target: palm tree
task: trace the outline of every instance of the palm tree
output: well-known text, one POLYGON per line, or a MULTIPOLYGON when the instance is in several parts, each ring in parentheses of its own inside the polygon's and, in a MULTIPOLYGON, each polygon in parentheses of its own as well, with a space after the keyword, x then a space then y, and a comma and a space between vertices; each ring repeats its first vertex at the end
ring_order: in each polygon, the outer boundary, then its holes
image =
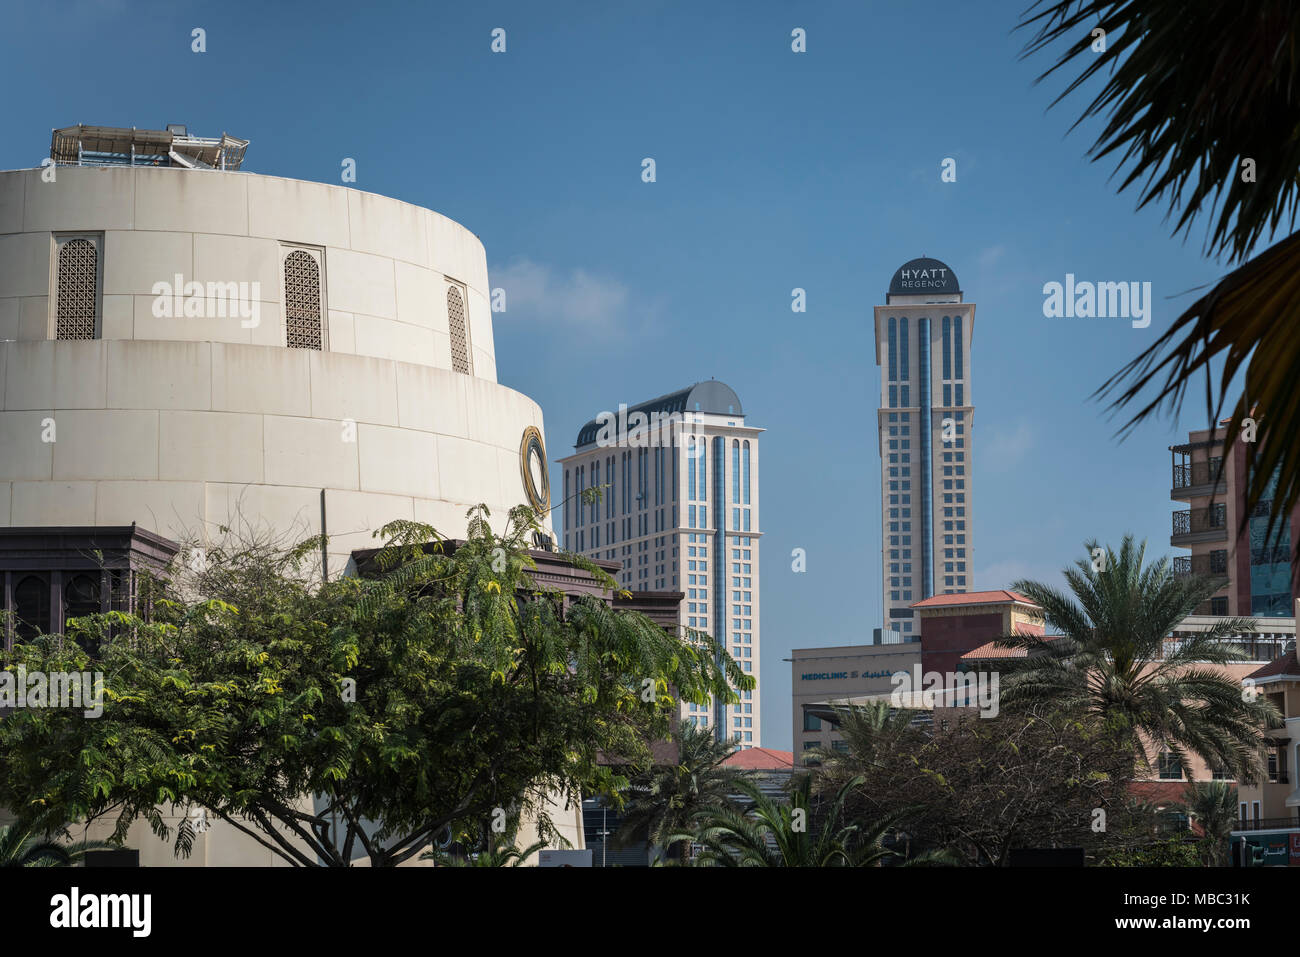
MULTIPOLYGON (((653 768, 631 784, 623 824, 615 835, 613 844, 624 847, 642 838, 671 852, 669 836, 688 827, 693 817, 703 809, 725 807, 731 804, 730 796, 736 789, 737 772, 725 766, 726 760, 734 754, 737 746, 735 740, 719 740, 710 729, 684 722, 678 729, 678 759, 676 765, 653 768)), ((689 851, 690 842, 677 845, 677 852, 683 860, 689 851)))
POLYGON ((1166 204, 1178 232, 1185 232, 1202 212, 1213 221, 1205 251, 1226 256, 1236 267, 1176 319, 1165 334, 1100 387, 1098 395, 1117 394, 1111 410, 1127 407, 1153 382, 1157 391, 1124 426, 1125 433, 1159 409, 1178 412, 1190 378, 1204 373, 1207 421, 1216 423, 1226 405, 1234 407, 1224 446, 1232 448, 1245 418, 1260 409, 1258 452, 1249 475, 1245 517, 1262 501, 1269 504, 1270 525, 1281 522, 1300 500, 1300 444, 1289 440, 1300 432, 1300 340, 1291 333, 1300 317, 1300 232, 1286 237, 1247 262, 1257 242, 1293 228, 1300 199, 1300 136, 1300 7, 1289 0, 1258 0, 1249 4, 1187 4, 1180 0, 1040 0, 1025 13, 1020 26, 1036 31, 1025 49, 1026 57, 1065 43, 1057 62, 1039 77, 1040 81, 1073 63, 1079 71, 1053 105, 1094 78, 1106 78, 1078 120, 1107 117, 1091 152, 1094 159, 1118 156, 1117 173, 1127 167, 1120 190, 1142 181, 1139 206, 1166 204), (1229 400, 1228 388, 1244 369, 1244 392, 1229 400), (1276 471, 1279 479, 1275 496, 1266 487, 1276 471), (1217 382, 1210 363, 1224 360, 1217 382), (1099 50, 1095 29, 1106 31, 1099 50))
POLYGON ((902 750, 910 750, 923 735, 912 723, 914 712, 892 707, 888 702, 879 701, 868 704, 836 708, 836 728, 845 744, 845 749, 819 748, 806 753, 820 764, 815 787, 819 792, 838 788, 844 781, 860 773, 866 774, 878 764, 879 759, 902 750))
POLYGON ((1254 620, 1224 617, 1209 629, 1172 644, 1167 640, 1177 625, 1222 586, 1222 579, 1174 574, 1166 557, 1144 566, 1145 546, 1125 535, 1118 553, 1087 542, 1088 557, 1064 573, 1073 596, 1036 581, 1017 581, 1010 586, 1044 609, 1047 619, 1062 635, 1051 642, 1035 635, 1006 636, 999 645, 1025 648, 1032 654, 1010 665, 1001 682, 1001 703, 1005 709, 1052 702, 1064 709, 1099 717, 1115 730, 1134 756, 1135 765, 1145 760, 1146 746, 1174 754, 1185 766, 1189 752, 1243 780, 1255 780, 1259 770, 1263 728, 1278 721, 1278 710, 1265 698, 1246 695, 1240 683, 1213 666, 1241 660, 1243 654, 1223 640, 1255 628, 1254 620))
POLYGON ((1184 801, 1176 807, 1200 825, 1203 833, 1201 842, 1202 856, 1206 866, 1223 867, 1228 865, 1231 833, 1238 821, 1237 789, 1226 781, 1213 780, 1208 782, 1187 782, 1184 801))
POLYGON ((67 866, 72 866, 81 862, 87 851, 108 849, 113 846, 103 841, 86 840, 69 844, 61 844, 47 836, 37 836, 31 827, 15 823, 0 827, 0 867, 67 866))
MULTIPOLYGON (((790 804, 774 800, 749 779, 737 782, 738 791, 753 805, 747 812, 733 807, 705 809, 697 815, 693 829, 673 835, 671 840, 691 840, 705 847, 693 862, 702 866, 817 867, 877 866, 903 856, 880 843, 905 811, 893 813, 868 824, 844 823, 842 809, 850 793, 864 783, 863 777, 855 777, 844 783, 816 822, 812 802, 812 774, 803 774, 793 783, 790 804)), ((947 855, 929 852, 909 863, 948 863, 947 855)))
POLYGON ((547 841, 539 840, 525 848, 518 848, 511 839, 494 841, 487 850, 462 856, 442 849, 422 852, 420 860, 433 860, 440 866, 467 867, 519 867, 530 857, 547 846, 547 841))

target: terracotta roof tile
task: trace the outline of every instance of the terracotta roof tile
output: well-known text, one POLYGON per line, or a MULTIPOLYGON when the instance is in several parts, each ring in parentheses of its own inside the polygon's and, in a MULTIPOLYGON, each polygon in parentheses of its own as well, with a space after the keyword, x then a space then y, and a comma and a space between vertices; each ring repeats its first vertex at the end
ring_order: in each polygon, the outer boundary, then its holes
POLYGON ((736 751, 722 763, 728 766, 748 770, 788 770, 793 768, 793 752, 759 747, 736 751))
POLYGON ((992 590, 986 591, 932 596, 915 603, 910 607, 917 608, 925 608, 949 606, 1015 602, 1033 605, 1034 603, 1024 596, 1016 592, 1008 590, 992 590))
MULTIPOLYGON (((962 655, 960 660, 987 660, 1017 658, 1027 657, 1028 649, 1024 648, 1018 648, 998 647, 996 643, 1002 639, 994 639, 962 655)), ((1052 641, 1060 636, 1042 636, 1044 641, 1052 641)))
POLYGON ((1292 649, 1247 676, 1248 679, 1259 679, 1284 676, 1300 678, 1300 663, 1297 659, 1296 651, 1292 649))

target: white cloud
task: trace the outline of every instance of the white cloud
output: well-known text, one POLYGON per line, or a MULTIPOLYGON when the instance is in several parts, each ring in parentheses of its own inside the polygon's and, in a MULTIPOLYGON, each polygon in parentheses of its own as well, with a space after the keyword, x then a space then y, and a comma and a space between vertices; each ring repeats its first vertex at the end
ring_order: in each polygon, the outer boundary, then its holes
POLYGON ((627 288, 617 280, 593 275, 582 269, 574 269, 564 276, 551 267, 522 258, 491 270, 491 286, 505 290, 506 308, 503 318, 537 318, 575 323, 590 326, 610 326, 620 323, 626 316, 629 296, 627 288))
POLYGON ((981 466, 992 471, 1003 471, 1018 465, 1033 447, 1035 439, 1033 431, 1027 420, 1021 419, 1016 424, 1013 431, 994 428, 981 440, 981 466))
POLYGON ((978 255, 977 262, 980 269, 988 269, 992 267, 1001 259, 1005 252, 1005 246, 1001 245, 984 248, 978 255))

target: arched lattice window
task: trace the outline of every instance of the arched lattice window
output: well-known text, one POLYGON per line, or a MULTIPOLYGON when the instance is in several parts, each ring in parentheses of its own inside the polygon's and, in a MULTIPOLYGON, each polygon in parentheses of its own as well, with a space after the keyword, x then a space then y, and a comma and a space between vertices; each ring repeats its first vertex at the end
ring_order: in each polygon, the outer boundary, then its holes
POLYGON ((449 285, 447 291, 447 302, 453 371, 468 374, 470 373, 469 343, 464 299, 459 288, 454 285, 449 285))
POLYGON ((312 349, 318 351, 323 350, 321 279, 320 265, 316 258, 307 251, 299 249, 289 253, 284 259, 284 310, 287 346, 291 348, 312 349))
POLYGON ((62 243, 58 248, 56 302, 56 338, 60 340, 90 340, 96 338, 98 303, 98 248, 91 239, 75 238, 62 243))

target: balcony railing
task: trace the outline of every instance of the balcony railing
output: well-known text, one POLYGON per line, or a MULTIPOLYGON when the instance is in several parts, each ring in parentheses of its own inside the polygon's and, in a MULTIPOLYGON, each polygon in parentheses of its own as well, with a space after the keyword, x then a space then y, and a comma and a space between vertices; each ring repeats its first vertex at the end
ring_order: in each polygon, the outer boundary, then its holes
POLYGON ((1242 820, 1238 818, 1232 830, 1239 831, 1274 830, 1291 828, 1300 829, 1300 820, 1293 818, 1266 818, 1242 820))
POLYGON ((1188 509, 1172 513, 1172 535, 1176 536, 1211 531, 1226 530, 1226 505, 1218 504, 1208 508, 1188 509))
POLYGON ((1207 461, 1194 462, 1174 465, 1172 486, 1174 490, 1209 485, 1217 479, 1221 459, 1215 458, 1207 461))
POLYGON ((1227 575, 1227 563, 1226 552, 1218 551, 1213 553, 1189 556, 1176 556, 1173 561, 1173 570, 1176 575, 1185 576, 1191 575, 1208 576, 1227 575))
MULTIPOLYGON (((1289 636, 1267 637, 1239 636, 1220 640, 1220 644, 1240 653, 1243 661, 1272 661, 1284 653, 1288 643, 1292 640, 1289 636)), ((1178 653, 1183 647, 1183 642, 1176 637, 1163 643, 1160 657, 1166 657, 1178 653)))

